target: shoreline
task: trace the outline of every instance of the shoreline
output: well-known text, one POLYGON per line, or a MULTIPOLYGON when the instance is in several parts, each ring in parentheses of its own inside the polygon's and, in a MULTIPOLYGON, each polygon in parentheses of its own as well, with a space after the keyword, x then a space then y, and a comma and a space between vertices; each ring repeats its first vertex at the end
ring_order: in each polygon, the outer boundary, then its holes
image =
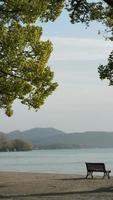
POLYGON ((113 198, 113 178, 111 175, 110 179, 104 178, 106 179, 102 179, 102 176, 94 176, 94 179, 85 179, 85 176, 81 175, 69 174, 58 174, 42 173, 16 172, 0 172, 0 199, 15 200, 49 200, 50 198, 54 200, 58 199, 63 200, 80 200, 84 199, 84 200, 88 199, 95 200, 99 199, 106 200, 112 200, 113 198))

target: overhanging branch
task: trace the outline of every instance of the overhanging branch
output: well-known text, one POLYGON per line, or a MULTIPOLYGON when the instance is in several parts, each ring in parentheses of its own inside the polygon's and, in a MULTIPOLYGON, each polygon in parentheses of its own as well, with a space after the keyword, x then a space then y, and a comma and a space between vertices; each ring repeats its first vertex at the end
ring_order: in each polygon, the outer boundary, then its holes
POLYGON ((113 0, 105 0, 103 1, 109 5, 109 6, 113 7, 113 0))

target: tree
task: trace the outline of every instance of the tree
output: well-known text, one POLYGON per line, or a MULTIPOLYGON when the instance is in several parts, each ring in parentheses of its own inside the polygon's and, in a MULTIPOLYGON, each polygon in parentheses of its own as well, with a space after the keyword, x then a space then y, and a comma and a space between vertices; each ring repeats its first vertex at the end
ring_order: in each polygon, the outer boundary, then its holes
POLYGON ((7 151, 7 150, 9 146, 9 142, 7 138, 6 138, 4 134, 0 134, 0 151, 7 151))
MULTIPOLYGON (((106 29, 105 29, 107 36, 106 34, 106 38, 111 39, 109 40, 113 41, 113 0, 107 0, 93 1, 95 0, 90 1, 86 0, 67 0, 66 7, 67 11, 68 10, 70 17, 72 23, 80 23, 78 22, 87 23, 85 24, 89 26, 89 24, 90 22, 95 20, 99 22, 100 22, 106 26, 106 29)), ((113 51, 112 51, 108 59, 108 64, 104 66, 102 65, 99 66, 98 71, 101 79, 108 79, 109 81, 109 85, 113 85, 113 51)))
POLYGON ((52 43, 49 41, 41 41, 42 28, 34 25, 36 20, 47 21, 54 21, 59 15, 63 7, 63 0, 51 1, 53 0, 42 0, 44 1, 36 0, 0 0, 0 109, 4 109, 7 116, 11 116, 13 114, 12 107, 13 104, 16 99, 20 99, 21 103, 26 105, 30 108, 37 110, 43 105, 45 100, 57 87, 57 83, 54 83, 53 80, 54 73, 50 69, 50 68, 47 64, 49 58, 52 51, 52 43))
MULTIPOLYGON (((43 105, 46 98, 54 91, 57 86, 57 83, 54 83, 53 80, 54 73, 50 69, 47 64, 49 58, 52 51, 52 45, 50 41, 41 41, 42 29, 41 27, 35 26, 35 22, 39 20, 43 22, 44 21, 46 22, 50 20, 53 21, 59 16, 65 4, 70 16, 71 22, 73 23, 84 22, 88 26, 90 22, 96 20, 103 23, 106 27, 106 32, 108 35, 109 39, 113 40, 113 0, 102 0, 98 1, 92 0, 93 1, 85 0, 42 0, 44 1, 36 0, 0 0, 0 108, 5 110, 5 113, 10 117, 13 113, 12 108, 13 102, 18 98, 21 102, 21 103, 26 105, 30 108, 37 110, 43 105)), ((111 55, 113 54, 112 51, 110 57, 106 66, 100 65, 99 68, 100 78, 104 79, 105 77, 109 80, 111 85, 113 85, 112 77, 113 75, 113 66, 111 60, 111 55)))
POLYGON ((51 72, 49 67, 46 64, 50 55, 52 51, 52 44, 48 41, 44 42, 40 40, 42 29, 38 27, 30 26, 22 27, 17 23, 15 23, 8 29, 4 27, 0 30, 1 51, 0 52, 0 107, 6 109, 6 113, 9 117, 12 114, 11 107, 15 99, 20 99, 22 103, 34 108, 37 109, 43 104, 46 97, 51 94, 52 91, 56 88, 57 84, 52 82, 53 76, 53 72, 51 72))
POLYGON ((11 141, 12 145, 12 150, 21 151, 27 151, 32 150, 32 146, 31 142, 25 141, 20 139, 16 139, 11 141))
POLYGON ((64 0, 42 0, 44 1, 36 0, 0 0, 0 17, 3 23, 11 21, 13 19, 18 20, 16 21, 21 21, 24 23, 30 23, 35 22, 38 18, 38 20, 49 21, 49 20, 54 21, 60 14, 64 5, 64 0))
POLYGON ((98 69, 100 76, 101 79, 108 79, 109 81, 109 85, 113 85, 113 50, 109 56, 108 60, 108 64, 106 65, 100 65, 98 69))
POLYGON ((90 21, 96 20, 103 23, 104 24, 108 27, 111 28, 113 27, 113 1, 111 0, 102 0, 98 1, 92 0, 91 1, 87 0, 67 0, 66 3, 66 7, 69 12, 69 15, 72 23, 81 22, 83 23, 84 22, 87 24, 89 24, 90 21))

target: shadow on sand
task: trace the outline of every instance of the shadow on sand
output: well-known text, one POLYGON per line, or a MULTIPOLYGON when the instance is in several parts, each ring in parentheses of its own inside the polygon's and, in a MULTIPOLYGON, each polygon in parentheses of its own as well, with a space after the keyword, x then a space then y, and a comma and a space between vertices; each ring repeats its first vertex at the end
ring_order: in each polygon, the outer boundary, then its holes
POLYGON ((95 190, 87 191, 76 191, 60 192, 56 192, 40 193, 24 194, 11 194, 7 195, 3 194, 2 196, 0 193, 0 198, 6 198, 21 197, 31 197, 29 196, 34 197, 38 197, 53 196, 58 196, 73 195, 77 195, 75 194, 83 195, 97 193, 95 194, 99 193, 97 194, 101 193, 100 194, 104 192, 105 193, 113 193, 113 187, 103 187, 95 190))

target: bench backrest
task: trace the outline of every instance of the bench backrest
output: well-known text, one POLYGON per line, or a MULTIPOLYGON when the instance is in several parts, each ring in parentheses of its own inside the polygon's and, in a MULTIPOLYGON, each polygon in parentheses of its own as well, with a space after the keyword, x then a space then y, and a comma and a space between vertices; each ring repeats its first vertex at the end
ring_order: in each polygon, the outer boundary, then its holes
POLYGON ((90 172, 94 171, 97 172, 106 172, 105 165, 104 163, 86 163, 87 171, 90 172))

